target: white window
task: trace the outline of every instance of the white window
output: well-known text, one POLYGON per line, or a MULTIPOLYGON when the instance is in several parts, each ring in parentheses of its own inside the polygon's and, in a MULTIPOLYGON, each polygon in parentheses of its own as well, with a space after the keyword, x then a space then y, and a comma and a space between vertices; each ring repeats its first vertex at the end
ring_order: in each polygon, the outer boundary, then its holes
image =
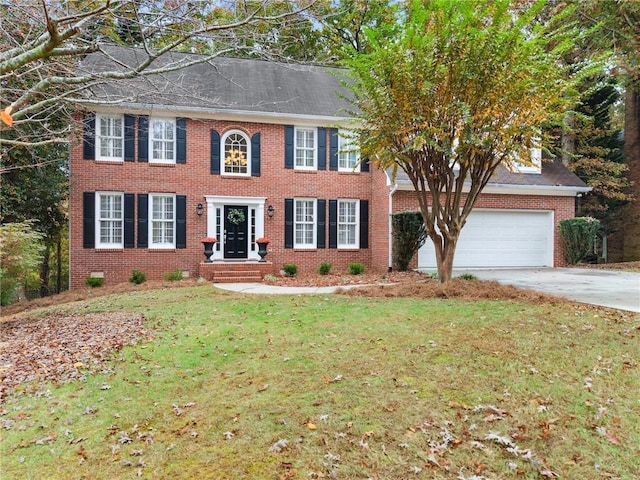
POLYGON ((358 248, 359 244, 358 233, 359 235, 359 200, 338 200, 337 206, 338 210, 337 229, 338 227, 338 248, 358 248))
POLYGON ((528 173, 541 174, 542 154, 541 148, 532 148, 530 152, 531 152, 531 156, 530 160, 531 164, 525 165, 521 163, 516 160, 514 163, 514 171, 521 173, 528 173))
POLYGON ((237 131, 229 131, 222 138, 222 152, 221 156, 223 164, 222 173, 232 175, 250 175, 250 143, 247 136, 243 132, 237 131))
POLYGON ((122 116, 112 116, 98 115, 96 118, 96 159, 100 160, 123 161, 124 125, 122 116))
POLYGON ((123 248, 123 194, 115 192, 98 192, 96 195, 96 236, 97 240, 96 245, 97 248, 123 248))
POLYGON ((295 127, 295 143, 294 145, 295 169, 316 169, 316 129, 312 128, 301 128, 295 127))
POLYGON ((150 228, 151 232, 149 244, 150 248, 175 248, 175 196, 163 194, 150 194, 149 210, 150 228))
POLYGON ((353 142, 353 140, 345 131, 340 131, 338 138, 338 171, 359 171, 359 167, 358 163, 359 159, 359 150, 353 142))
POLYGON ((165 119, 151 118, 149 124, 149 145, 150 157, 149 161, 152 163, 175 163, 176 141, 176 128, 175 119, 165 119))
POLYGON ((295 199, 294 204, 294 248, 316 248, 316 199, 295 199))

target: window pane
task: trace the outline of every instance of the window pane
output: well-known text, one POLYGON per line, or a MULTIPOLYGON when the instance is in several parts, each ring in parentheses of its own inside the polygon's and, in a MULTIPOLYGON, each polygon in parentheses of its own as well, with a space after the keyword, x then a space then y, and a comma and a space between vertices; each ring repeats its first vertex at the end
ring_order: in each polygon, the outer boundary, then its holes
POLYGON ((230 135, 225 139, 224 150, 224 169, 225 173, 231 173, 244 174, 248 173, 248 140, 241 134, 235 133, 230 135))

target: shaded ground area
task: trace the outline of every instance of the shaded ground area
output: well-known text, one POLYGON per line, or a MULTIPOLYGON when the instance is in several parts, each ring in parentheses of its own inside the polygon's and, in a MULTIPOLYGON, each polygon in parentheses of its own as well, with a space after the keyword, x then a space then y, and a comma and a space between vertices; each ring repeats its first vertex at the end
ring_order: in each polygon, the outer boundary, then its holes
POLYGON ((48 381, 64 381, 80 379, 88 372, 101 371, 105 368, 102 362, 114 351, 120 350, 124 345, 129 345, 150 337, 143 325, 144 320, 142 315, 119 312, 69 315, 56 314, 34 319, 17 317, 0 323, 0 398, 4 398, 10 390, 23 383, 36 379, 48 381))

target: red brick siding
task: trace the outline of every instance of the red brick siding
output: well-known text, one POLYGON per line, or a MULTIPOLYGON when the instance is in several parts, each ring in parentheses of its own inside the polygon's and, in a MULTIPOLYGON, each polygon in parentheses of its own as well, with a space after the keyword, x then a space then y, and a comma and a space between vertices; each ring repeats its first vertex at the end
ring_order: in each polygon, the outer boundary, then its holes
POLYGON ((284 168, 284 126, 264 124, 187 119, 187 163, 167 166, 138 162, 109 163, 82 159, 81 137, 72 144, 70 157, 72 175, 71 180, 70 210, 71 224, 70 241, 71 287, 81 287, 92 270, 104 272, 105 282, 110 284, 127 280, 134 268, 146 272, 148 279, 161 279, 164 273, 177 269, 188 270, 191 275, 196 275, 198 266, 204 257, 199 239, 206 235, 207 212, 198 218, 195 207, 199 203, 206 205, 204 195, 229 196, 256 196, 267 197, 266 205, 272 204, 275 208, 273 218, 265 217, 265 235, 271 239, 268 259, 275 264, 296 263, 301 271, 316 270, 322 261, 333 262, 333 271, 346 271, 350 262, 362 262, 368 267, 371 263, 371 249, 356 250, 322 249, 302 251, 284 248, 284 198, 305 197, 326 199, 352 198, 370 201, 370 218, 379 211, 372 201, 372 177, 375 172, 345 173, 327 170, 308 172, 284 168), (121 191, 127 193, 171 193, 187 195, 187 249, 157 251, 140 248, 117 250, 85 249, 82 245, 82 194, 86 191, 121 191), (257 132, 261 132, 261 177, 229 177, 210 174, 210 131, 213 127, 222 135, 230 129, 242 130, 250 137, 257 132))
MULTIPOLYGON (((362 262, 368 270, 384 272, 389 264, 389 218, 388 214, 389 196, 386 175, 372 166, 371 172, 347 173, 332 171, 328 170, 309 172, 284 168, 284 126, 254 123, 187 119, 187 163, 167 166, 138 162, 109 163, 82 159, 82 136, 72 139, 70 155, 71 177, 70 210, 70 254, 71 288, 83 287, 86 277, 93 271, 104 272, 106 283, 110 284, 127 281, 133 269, 140 269, 151 279, 161 279, 166 272, 178 269, 189 271, 192 276, 197 275, 200 262, 205 258, 200 240, 206 233, 207 211, 200 218, 196 213, 196 204, 205 202, 205 195, 228 196, 267 197, 266 205, 275 206, 273 218, 265 217, 265 235, 270 238, 268 259, 276 266, 294 262, 301 271, 316 271, 321 262, 332 262, 334 272, 346 272, 350 262, 362 262), (127 193, 173 193, 187 196, 187 248, 167 251, 132 248, 117 250, 85 249, 82 245, 82 193, 93 191, 121 191, 127 193), (319 249, 309 250, 284 249, 284 199, 295 197, 307 197, 324 199, 349 198, 369 200, 369 248, 360 250, 319 249), (228 177, 210 174, 210 131, 213 127, 222 135, 232 129, 242 130, 250 137, 257 132, 261 132, 261 177, 228 177)), ((573 216, 573 198, 506 195, 483 195, 476 206, 486 208, 513 208, 555 210, 555 222, 573 216)), ((397 191, 392 199, 394 212, 417 209, 414 193, 397 191)), ((562 265, 559 243, 556 237, 556 265, 562 265)))

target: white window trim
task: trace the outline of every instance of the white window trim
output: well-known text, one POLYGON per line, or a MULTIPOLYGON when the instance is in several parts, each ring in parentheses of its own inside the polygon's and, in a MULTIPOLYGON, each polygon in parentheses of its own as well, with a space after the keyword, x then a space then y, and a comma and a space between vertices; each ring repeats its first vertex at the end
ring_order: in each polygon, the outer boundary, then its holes
POLYGON ((251 153, 251 140, 247 134, 241 130, 236 129, 225 132, 221 138, 220 147, 220 171, 221 175, 226 176, 235 176, 244 177, 251 176, 251 153), (247 169, 246 173, 226 172, 225 169, 225 144, 228 137, 235 134, 238 134, 242 136, 247 143, 247 169))
POLYGON ((106 191, 101 191, 95 193, 95 249, 119 249, 124 248, 124 202, 124 192, 106 191), (111 243, 101 242, 101 207, 100 203, 103 196, 119 196, 121 199, 121 216, 120 220, 121 224, 122 238, 121 242, 117 243, 111 243))
POLYGON ((337 249, 358 249, 360 244, 360 199, 346 199, 338 199, 337 210, 336 226, 337 230, 336 237, 337 235, 337 249), (355 240, 353 244, 341 244, 339 240, 340 238, 340 203, 342 202, 355 203, 355 240))
POLYGON ((148 210, 148 249, 175 249, 176 235, 176 194, 160 193, 149 193, 148 210), (169 197, 173 198, 173 241, 170 243, 153 243, 153 208, 154 198, 159 198, 162 197, 169 197))
MULTIPOLYGON (((149 119, 148 130, 148 162, 152 164, 176 164, 177 148, 177 134, 176 119, 169 117, 152 117, 149 119), (173 159, 165 159, 159 160, 153 158, 153 121, 167 121, 172 123, 173 127, 173 159)), ((167 140, 161 140, 164 142, 167 140)))
POLYGON ((317 225, 318 221, 317 214, 318 216, 317 203, 317 198, 307 198, 301 197, 299 198, 294 198, 293 219, 293 233, 294 249, 317 249, 317 225), (313 204, 313 217, 312 226, 313 230, 312 237, 313 240, 311 244, 301 244, 296 242, 296 225, 298 224, 297 219, 297 210, 299 201, 311 201, 313 204))
POLYGON ((112 161, 124 162, 124 134, 125 130, 124 121, 124 115, 118 115, 96 114, 95 135, 95 159, 98 161, 112 161), (101 131, 101 124, 104 119, 116 120, 120 120, 122 125, 121 146, 122 155, 118 157, 101 155, 101 142, 102 138, 101 131))
POLYGON ((338 171, 347 172, 360 172, 360 150, 355 150, 343 152, 343 141, 346 135, 344 130, 338 130, 338 171), (348 154, 354 153, 355 151, 356 155, 355 165, 352 167, 340 167, 340 157, 343 153, 348 154))
POLYGON ((295 170, 301 170, 314 171, 318 169, 317 163, 318 135, 317 128, 309 127, 299 127, 295 126, 294 129, 294 136, 293 161, 295 170), (298 131, 307 131, 312 132, 313 136, 313 166, 301 166, 297 165, 297 153, 298 149, 297 140, 297 135, 298 131))

